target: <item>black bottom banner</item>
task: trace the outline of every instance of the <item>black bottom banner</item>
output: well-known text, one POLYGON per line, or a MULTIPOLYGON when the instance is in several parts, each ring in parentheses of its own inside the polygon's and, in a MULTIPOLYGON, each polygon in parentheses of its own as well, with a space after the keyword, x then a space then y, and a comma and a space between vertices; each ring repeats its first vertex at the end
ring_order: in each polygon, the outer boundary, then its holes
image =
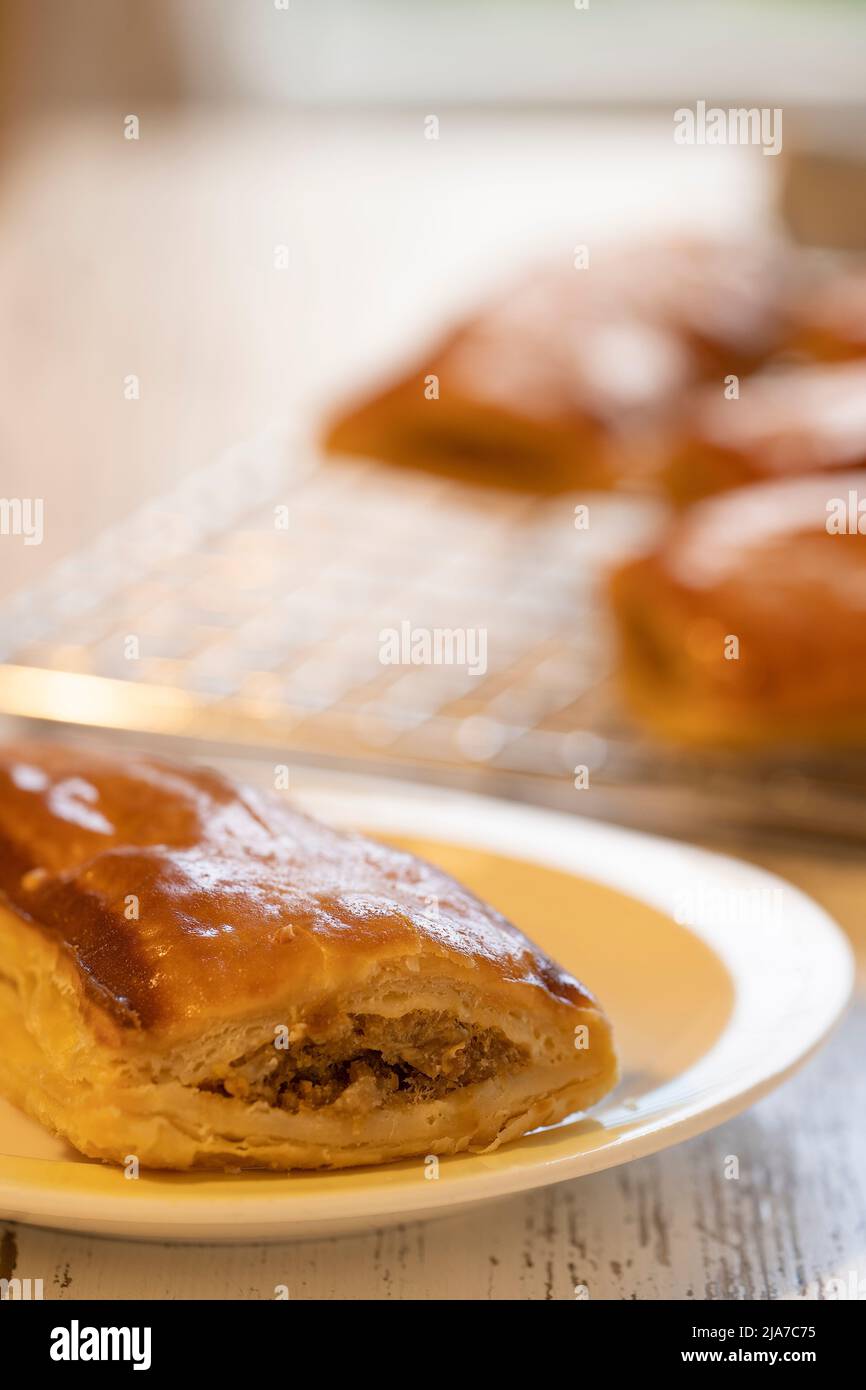
POLYGON ((218 1381, 273 1373, 311 1375, 312 1346, 319 1346, 323 1365, 332 1375, 343 1359, 348 1371, 365 1362, 367 1374, 378 1343, 385 1370, 396 1370, 383 1336, 395 1332, 409 1333, 420 1309, 419 1335, 426 1338, 429 1374, 436 1373, 456 1336, 461 1342, 461 1378, 467 1374, 463 1351, 474 1345, 485 1372, 514 1346, 520 1323, 531 1324, 536 1351, 544 1328, 550 1330, 557 1355, 569 1355, 569 1338, 574 1338, 575 1371, 584 1366, 586 1350, 610 1358, 618 1373, 633 1368, 648 1373, 703 1366, 811 1367, 825 1373, 850 1361, 859 1347, 863 1305, 859 1300, 755 1303, 639 1302, 595 1302, 577 1299, 570 1305, 544 1310, 509 1303, 502 1323, 495 1304, 451 1304, 448 1326, 439 1321, 437 1334, 430 1340, 430 1310, 409 1302, 342 1303, 337 1327, 332 1305, 290 1300, 221 1302, 118 1302, 28 1301, 12 1297, 0 1299, 0 1332, 4 1367, 21 1375, 31 1369, 58 1375, 98 1375, 102 1368, 148 1374, 190 1370, 215 1375, 218 1381), (322 1308, 328 1320, 322 1342, 310 1340, 322 1308), (295 1338, 304 1338, 300 1361, 288 1352, 295 1338), (471 1323, 461 1328, 460 1308, 471 1308, 471 1323), (359 1317, 360 1341, 354 1328, 353 1310, 359 1317))

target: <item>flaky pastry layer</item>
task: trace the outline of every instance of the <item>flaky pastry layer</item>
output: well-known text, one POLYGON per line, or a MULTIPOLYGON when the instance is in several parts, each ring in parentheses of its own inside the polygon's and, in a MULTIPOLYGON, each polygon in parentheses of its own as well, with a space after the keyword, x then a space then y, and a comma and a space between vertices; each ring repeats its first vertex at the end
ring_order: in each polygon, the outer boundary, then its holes
POLYGON ((67 750, 32 747, 0 752, 0 861, 4 898, 0 923, 0 1090, 88 1156, 158 1167, 341 1167, 411 1156, 482 1150, 592 1104, 615 1083, 616 1064, 608 1022, 591 996, 508 923, 439 871, 401 852, 318 826, 275 799, 240 790, 212 773, 143 760, 118 765, 67 750))

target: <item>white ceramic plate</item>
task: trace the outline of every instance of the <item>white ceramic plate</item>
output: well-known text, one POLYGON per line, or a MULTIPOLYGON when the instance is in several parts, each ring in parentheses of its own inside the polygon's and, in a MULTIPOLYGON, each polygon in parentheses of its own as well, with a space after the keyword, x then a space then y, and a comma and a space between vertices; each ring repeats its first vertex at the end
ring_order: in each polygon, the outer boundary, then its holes
POLYGON ((455 1213, 468 1206, 617 1165, 665 1148, 719 1124, 774 1087, 810 1055, 842 1013, 853 983, 853 960, 845 938, 823 911, 795 888, 752 866, 679 844, 546 811, 426 788, 346 780, 303 787, 297 797, 309 810, 336 824, 358 826, 422 850, 500 908, 597 993, 614 1023, 624 1076, 619 1088, 586 1117, 575 1117, 483 1156, 463 1155, 440 1160, 435 1181, 422 1160, 334 1174, 148 1175, 128 1181, 119 1170, 84 1160, 13 1108, 0 1101, 0 1214, 8 1219, 109 1235, 157 1239, 228 1241, 315 1237, 455 1213))

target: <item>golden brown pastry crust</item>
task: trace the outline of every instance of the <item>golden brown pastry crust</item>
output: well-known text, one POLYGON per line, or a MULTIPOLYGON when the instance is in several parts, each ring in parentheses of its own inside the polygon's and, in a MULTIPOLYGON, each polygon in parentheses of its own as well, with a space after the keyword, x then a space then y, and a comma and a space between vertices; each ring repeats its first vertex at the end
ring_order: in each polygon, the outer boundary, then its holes
POLYGON ((120 1161, 130 1153, 155 1166, 333 1166, 487 1146, 594 1101, 614 1083, 615 1066, 608 1025, 592 997, 512 926, 443 873, 406 853, 329 829, 296 812, 280 798, 237 787, 214 772, 145 758, 114 759, 59 746, 21 745, 0 750, 0 939, 4 964, 0 977, 0 1084, 6 1093, 87 1153, 120 1161), (573 1031, 581 1023, 590 1029, 591 1048, 576 1051, 573 1031), (312 1059, 338 1059, 323 1088, 312 1059))
POLYGON ((791 277, 790 261, 776 249, 694 242, 656 244, 598 254, 586 269, 537 268, 454 329, 396 381, 340 414, 327 430, 325 444, 331 450, 426 468, 454 476, 538 491, 643 486, 650 480, 642 436, 694 381, 752 369, 776 347, 788 329, 783 303, 791 277), (425 385, 434 376, 439 386, 436 400, 425 397, 425 385))
POLYGON ((719 745, 860 742, 866 734, 866 535, 830 533, 828 505, 835 501, 847 507, 849 491, 866 500, 866 472, 816 476, 754 486, 703 500, 676 517, 653 550, 621 567, 612 577, 611 591, 621 648, 621 684, 632 711, 655 732, 678 741, 719 745), (739 642, 739 659, 726 659, 726 645, 732 636, 739 642))
POLYGON ((700 392, 692 405, 684 410, 678 439, 663 470, 666 489, 677 503, 687 503, 711 494, 753 483, 823 471, 830 472, 859 468, 866 464, 866 362, 854 362, 842 365, 794 366, 742 380, 739 399, 727 399, 721 385, 700 392))

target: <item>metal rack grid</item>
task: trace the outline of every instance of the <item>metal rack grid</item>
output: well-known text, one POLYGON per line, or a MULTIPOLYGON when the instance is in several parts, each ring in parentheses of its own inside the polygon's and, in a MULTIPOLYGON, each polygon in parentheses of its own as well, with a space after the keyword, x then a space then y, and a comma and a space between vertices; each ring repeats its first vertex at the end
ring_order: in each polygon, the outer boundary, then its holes
POLYGON ((574 497, 537 497, 489 490, 355 460, 319 460, 314 451, 273 432, 231 451, 105 532, 94 545, 58 564, 45 581, 7 602, 0 623, 0 713, 211 746, 255 748, 287 759, 314 760, 457 781, 655 828, 693 833, 703 825, 863 836, 863 759, 823 767, 780 756, 746 764, 730 757, 687 757, 641 740, 620 713, 611 680, 613 657, 602 597, 608 567, 635 550, 657 521, 654 503, 604 494, 590 498, 590 527, 575 528, 574 497), (483 631, 486 637, 486 671, 476 674, 464 664, 383 665, 381 634, 407 624, 414 630, 483 631), (577 792, 573 773, 579 764, 588 768, 590 788, 577 792))

